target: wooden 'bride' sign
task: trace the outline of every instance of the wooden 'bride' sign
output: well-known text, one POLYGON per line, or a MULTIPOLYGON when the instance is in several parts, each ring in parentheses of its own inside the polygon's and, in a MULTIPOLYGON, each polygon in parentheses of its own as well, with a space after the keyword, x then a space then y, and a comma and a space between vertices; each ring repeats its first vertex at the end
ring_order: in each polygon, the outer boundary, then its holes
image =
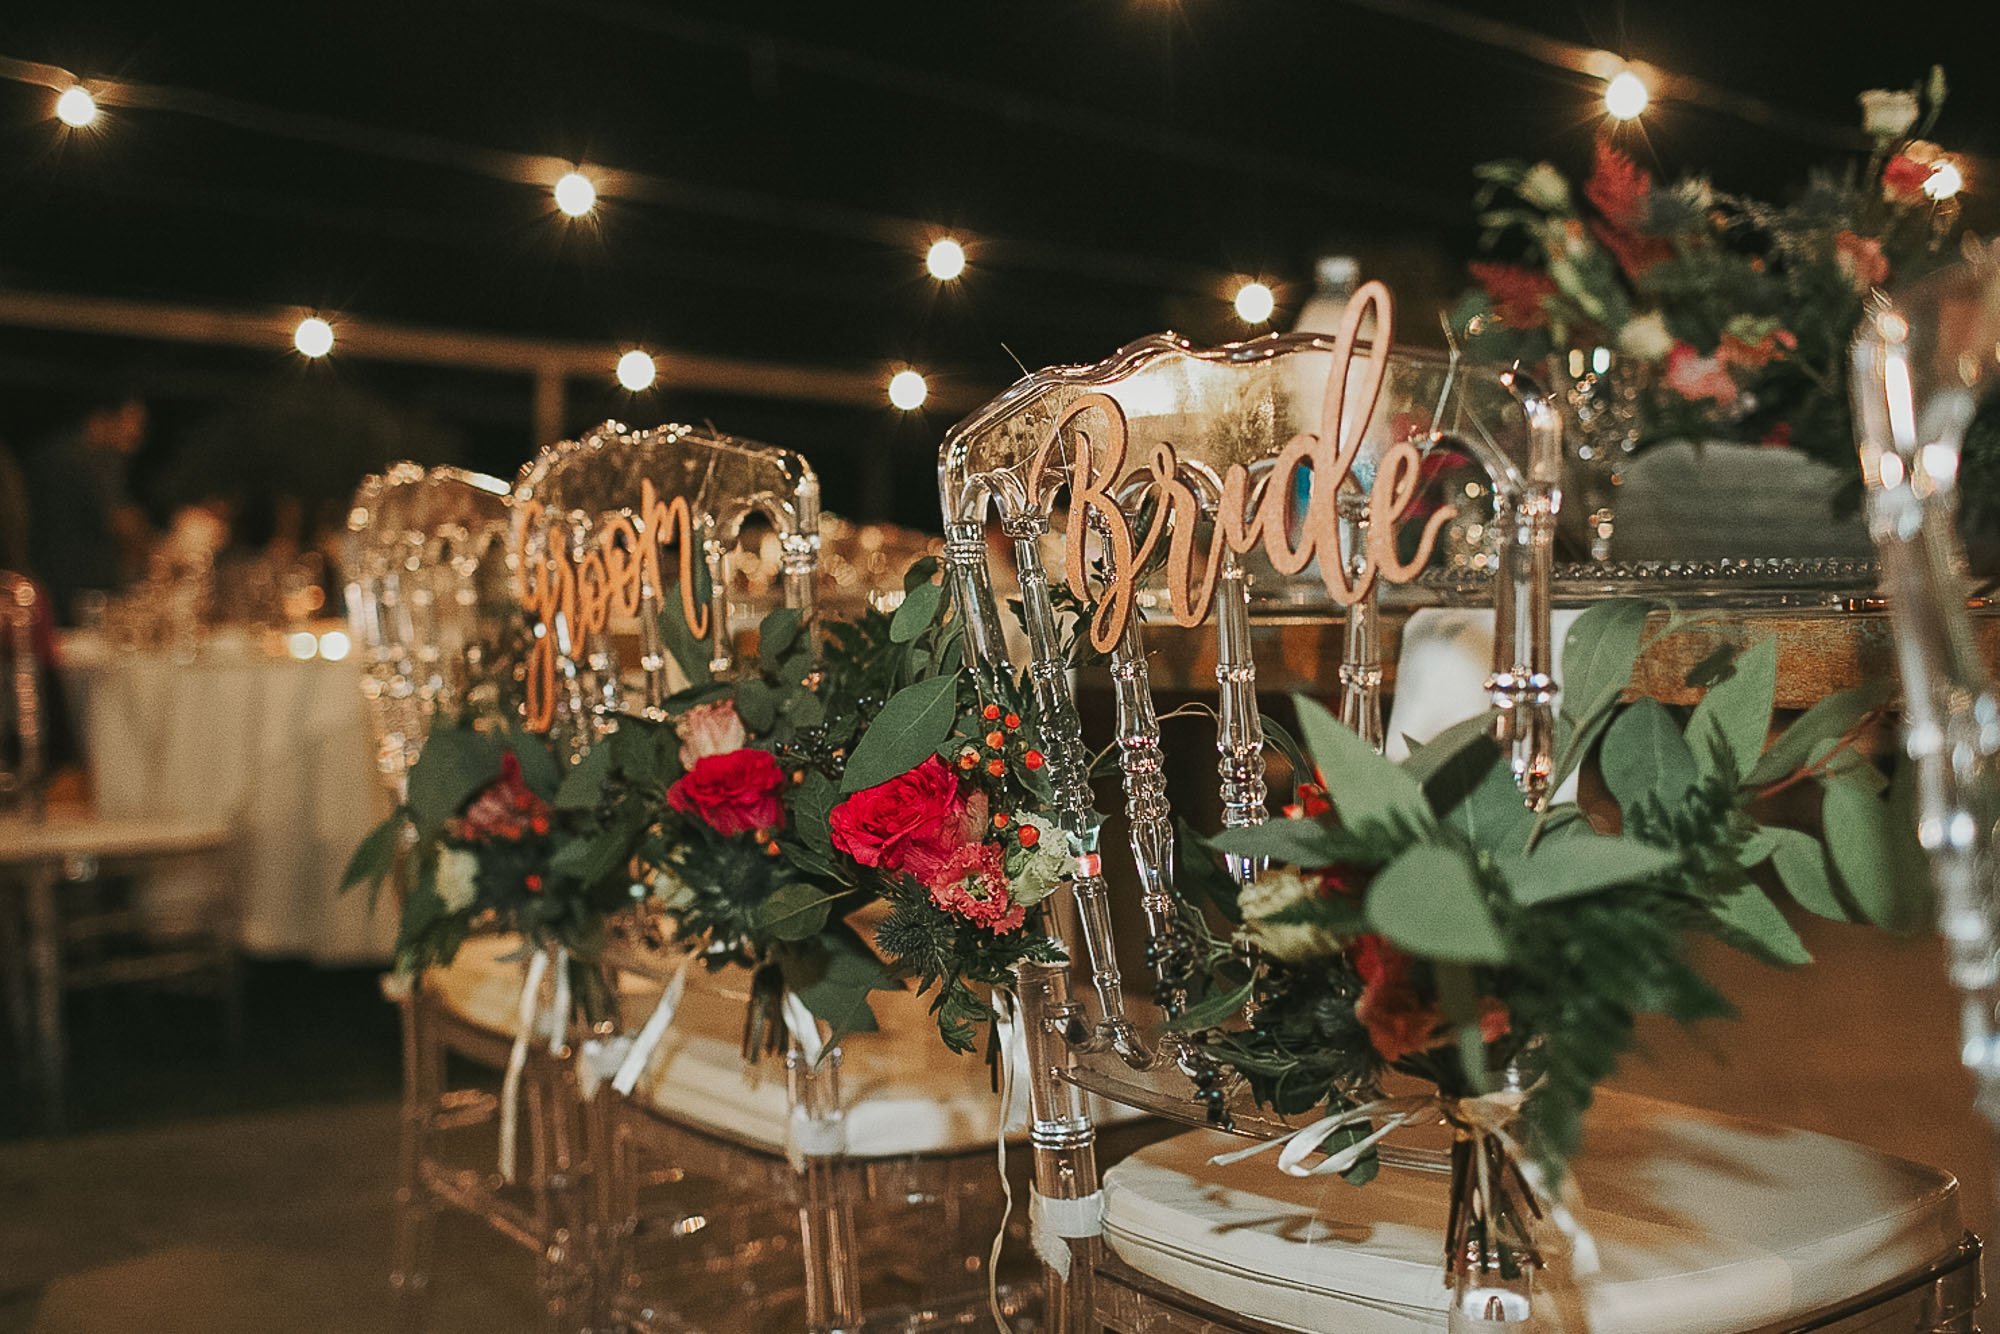
POLYGON ((1365 542, 1358 562, 1351 562, 1340 538, 1339 493, 1359 486, 1353 475, 1389 369, 1393 316, 1390 292, 1380 281, 1363 284, 1347 307, 1336 339, 1317 431, 1297 433, 1255 476, 1241 461, 1225 469, 1205 549, 1201 521, 1205 510, 1172 443, 1161 441, 1128 469, 1128 422, 1120 403, 1106 392, 1084 393, 1059 412, 1029 471, 1029 504, 1039 506, 1045 487, 1068 481, 1065 580, 1080 601, 1097 602, 1089 630, 1094 648, 1108 653, 1123 635, 1131 616, 1138 577, 1163 540, 1166 544, 1165 577, 1172 617, 1181 626, 1199 625, 1211 609, 1225 552, 1242 555, 1261 544, 1279 574, 1296 575, 1317 557, 1320 577, 1334 602, 1348 607, 1367 596, 1377 581, 1408 583, 1428 562, 1439 531, 1457 512, 1445 505, 1430 515, 1411 560, 1396 559, 1396 528, 1420 486, 1422 451, 1410 438, 1389 443, 1378 456, 1366 506, 1365 542), (1291 511, 1301 468, 1314 479, 1305 511, 1294 521, 1291 511), (1094 588, 1088 577, 1087 538, 1094 534, 1106 570, 1094 588), (1368 356, 1356 357, 1356 333, 1372 312, 1376 329, 1368 356), (1150 508, 1153 516, 1143 538, 1135 539, 1130 515, 1150 508), (1071 445, 1067 476, 1049 467, 1066 438, 1071 445), (1082 422, 1091 413, 1103 414, 1102 434, 1095 436, 1082 422))
POLYGON ((525 724, 531 731, 546 732, 554 721, 559 630, 566 639, 562 650, 573 662, 585 657, 591 637, 604 632, 612 616, 637 617, 647 596, 662 597, 662 552, 671 547, 677 548, 677 579, 684 621, 696 639, 707 638, 709 615, 698 594, 693 562, 699 540, 687 498, 679 495, 662 502, 651 479, 642 482, 638 512, 605 513, 585 539, 580 557, 571 560, 571 527, 562 515, 548 521, 539 552, 531 552, 527 538, 543 522, 544 506, 532 497, 516 505, 515 548, 519 555, 517 586, 521 607, 536 629, 526 669, 525 724))

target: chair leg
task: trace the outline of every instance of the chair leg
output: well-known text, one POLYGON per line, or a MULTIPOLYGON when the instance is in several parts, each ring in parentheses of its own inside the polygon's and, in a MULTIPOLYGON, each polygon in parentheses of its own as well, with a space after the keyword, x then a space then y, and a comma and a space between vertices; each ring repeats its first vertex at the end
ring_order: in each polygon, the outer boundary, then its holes
POLYGON ((23 935, 19 897, 8 886, 0 885, 0 983, 5 989, 4 1002, 7 1012, 13 1050, 25 1068, 30 1059, 33 1037, 28 977, 30 965, 23 935))
POLYGON ((410 994, 401 1000, 404 1068, 400 1131, 398 1183, 395 1194, 396 1228, 394 1266, 389 1280, 397 1302, 399 1327, 409 1334, 418 1334, 426 1327, 436 1226, 436 1207, 423 1180, 422 1165, 428 1155, 432 1118, 440 1092, 442 1054, 436 1050, 421 1008, 428 1004, 421 991, 421 982, 413 982, 410 994))
POLYGON ((587 1279, 583 1243, 588 1226, 578 1173, 579 1153, 577 1115, 581 1096, 562 1064, 537 1052, 530 1059, 531 1067, 527 1087, 532 1165, 530 1183, 539 1235, 548 1239, 537 1257, 537 1284, 550 1334, 575 1330, 587 1314, 587 1279))
POLYGON ((859 1329, 862 1323, 859 1259, 853 1220, 854 1183, 850 1167, 839 1158, 808 1157, 801 1173, 800 1229, 805 1279, 806 1318, 808 1334, 842 1334, 859 1329))
POLYGON ((58 871, 54 866, 37 866, 28 874, 26 901, 28 948, 35 975, 35 1000, 39 1066, 45 1126, 51 1131, 60 1131, 64 1124, 67 1056, 63 1009, 62 944, 56 899, 58 871))

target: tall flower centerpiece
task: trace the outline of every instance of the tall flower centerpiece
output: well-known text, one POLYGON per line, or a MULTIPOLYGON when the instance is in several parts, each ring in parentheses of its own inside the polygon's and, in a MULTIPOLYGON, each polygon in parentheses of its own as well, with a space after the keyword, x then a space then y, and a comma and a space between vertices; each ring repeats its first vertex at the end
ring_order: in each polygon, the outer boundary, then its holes
MULTIPOLYGON (((1799 197, 1781 206, 1721 190, 1701 175, 1659 181, 1609 138, 1598 140, 1591 170, 1580 188, 1549 162, 1499 161, 1478 168, 1483 244, 1490 256, 1470 266, 1476 283, 1453 314, 1469 354, 1485 359, 1552 365, 1559 384, 1601 375, 1630 382, 1632 403, 1613 449, 1642 449, 1658 440, 1723 441, 1788 447, 1852 474, 1852 433, 1846 384, 1846 352, 1870 290, 1909 279, 1946 260, 1959 222, 1962 167, 1929 136, 1945 97, 1944 75, 1936 70, 1919 90, 1865 92, 1860 99, 1868 152, 1840 171, 1814 171, 1799 197)), ((1589 439, 1593 422, 1572 423, 1589 439)))

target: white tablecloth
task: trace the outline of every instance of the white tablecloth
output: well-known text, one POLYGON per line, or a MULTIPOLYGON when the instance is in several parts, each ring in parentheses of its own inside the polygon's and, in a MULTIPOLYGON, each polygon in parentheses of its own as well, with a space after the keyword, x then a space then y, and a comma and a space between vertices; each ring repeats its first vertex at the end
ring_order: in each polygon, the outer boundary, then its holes
POLYGON ((393 943, 393 909, 370 915, 365 891, 340 894, 339 879, 356 842, 387 812, 388 799, 373 773, 371 736, 360 696, 357 663, 272 657, 253 644, 225 638, 212 642, 196 660, 182 663, 163 653, 115 651, 87 636, 74 636, 63 645, 63 671, 92 775, 98 809, 106 815, 173 815, 225 821, 236 834, 226 866, 163 868, 148 881, 148 897, 164 917, 223 888, 233 894, 241 947, 250 955, 307 958, 322 964, 365 964, 386 961, 393 943))

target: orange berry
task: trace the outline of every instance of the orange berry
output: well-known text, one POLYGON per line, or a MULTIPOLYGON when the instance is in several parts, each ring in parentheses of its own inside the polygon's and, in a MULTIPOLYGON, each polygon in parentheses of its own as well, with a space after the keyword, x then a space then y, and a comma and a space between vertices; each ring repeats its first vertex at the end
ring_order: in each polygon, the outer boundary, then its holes
POLYGON ((1039 830, 1035 825, 1025 824, 1020 827, 1018 834, 1019 843, 1024 848, 1031 849, 1038 844, 1040 836, 1039 830))
POLYGON ((987 762, 986 767, 988 773, 996 777, 1004 775, 1005 771, 1004 761, 996 757, 987 762))
POLYGON ((976 753, 968 749, 962 753, 959 759, 959 766, 965 770, 970 770, 975 767, 977 760, 976 753))
POLYGON ((992 749, 1001 749, 1004 745, 1005 739, 1004 734, 996 730, 987 734, 985 738, 985 744, 992 749))
POLYGON ((1005 829, 1009 823, 1010 819, 1008 814, 1004 812, 995 812, 992 817, 993 826, 997 829, 1005 829))
POLYGON ((524 877, 524 886, 531 892, 537 892, 542 888, 543 878, 538 874, 530 874, 524 877))
POLYGON ((1010 729, 1018 728, 1021 720, 1018 714, 1010 712, 1005 715, 1003 721, 1005 726, 1010 729))
POLYGON ((550 824, 546 816, 535 816, 531 822, 531 828, 535 834, 542 835, 549 832, 550 824))
POLYGON ((1023 757, 1024 764, 1031 770, 1038 769, 1044 765, 1044 758, 1041 752, 1032 749, 1027 751, 1023 757))
POLYGON ((982 716, 989 721, 997 719, 1001 716, 1001 708, 996 704, 987 704, 982 711, 982 716))

